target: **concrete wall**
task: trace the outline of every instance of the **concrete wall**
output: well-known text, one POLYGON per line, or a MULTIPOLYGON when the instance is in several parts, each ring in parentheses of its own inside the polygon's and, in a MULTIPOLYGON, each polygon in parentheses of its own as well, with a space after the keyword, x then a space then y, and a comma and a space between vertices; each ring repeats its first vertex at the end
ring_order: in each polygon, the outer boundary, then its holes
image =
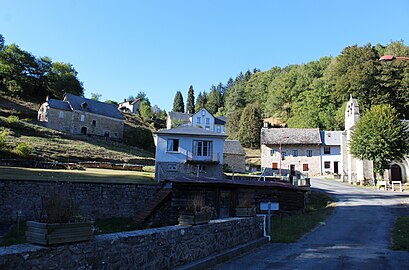
POLYGON ((223 251, 262 237, 263 229, 263 220, 260 216, 255 218, 218 220, 212 221, 208 224, 193 226, 174 226, 152 229, 103 235, 97 236, 94 241, 54 247, 43 247, 27 244, 0 248, 0 269, 64 269, 68 270, 81 269, 172 269, 209 256, 218 254, 223 251))
POLYGON ((44 197, 56 194, 69 198, 79 206, 81 215, 94 219, 100 218, 119 217, 132 217, 137 209, 145 204, 145 202, 155 194, 158 188, 157 185, 116 184, 106 183, 83 183, 57 182, 13 180, 0 180, 0 222, 11 222, 15 220, 17 211, 21 210, 25 219, 34 219, 38 217, 41 206, 42 197, 44 197))
MULTIPOLYGON (((156 162, 155 167, 155 180, 160 181, 167 179, 174 178, 179 176, 183 176, 192 177, 197 176, 198 168, 198 164, 179 163, 167 162, 156 162)), ((223 179, 223 173, 221 164, 206 164, 204 163, 199 166, 205 166, 204 170, 199 170, 199 177, 207 177, 219 179, 223 179)))

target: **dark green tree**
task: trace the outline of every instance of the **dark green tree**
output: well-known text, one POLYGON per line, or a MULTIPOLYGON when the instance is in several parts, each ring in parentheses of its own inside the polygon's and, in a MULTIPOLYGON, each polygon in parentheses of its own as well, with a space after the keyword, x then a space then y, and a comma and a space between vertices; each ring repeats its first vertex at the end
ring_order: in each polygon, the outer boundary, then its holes
POLYGON ((367 110, 358 123, 352 136, 350 144, 351 154, 355 157, 364 160, 364 159, 373 161, 375 174, 383 175, 384 170, 388 168, 391 162, 395 160, 402 160, 405 155, 409 153, 409 135, 408 128, 403 122, 398 119, 396 110, 391 105, 374 105, 369 111, 367 110))
POLYGON ((5 42, 5 40, 2 34, 0 34, 0 52, 3 50, 5 42))
POLYGON ((207 99, 206 108, 210 113, 215 114, 218 112, 219 108, 223 106, 223 100, 222 94, 221 92, 217 90, 217 88, 213 85, 211 88, 211 90, 208 95, 207 99))
POLYGON ((239 130, 240 120, 242 112, 242 110, 238 110, 236 111, 231 111, 228 115, 228 119, 229 119, 226 125, 226 132, 230 140, 231 139, 238 139, 238 134, 239 130))
POLYGON ((172 111, 175 112, 184 112, 184 103, 182 93, 179 91, 177 91, 175 96, 173 104, 173 108, 172 111))
POLYGON ((240 118, 238 137, 243 146, 253 148, 260 148, 260 135, 262 124, 262 120, 260 112, 258 108, 253 104, 248 104, 244 109, 240 118))
POLYGON ((194 114, 195 112, 195 103, 194 90, 192 84, 189 88, 188 92, 186 108, 186 113, 190 114, 194 114))
POLYGON ((206 108, 207 102, 207 96, 208 96, 206 92, 201 93, 200 91, 197 97, 196 102, 195 111, 198 111, 203 108, 206 108))

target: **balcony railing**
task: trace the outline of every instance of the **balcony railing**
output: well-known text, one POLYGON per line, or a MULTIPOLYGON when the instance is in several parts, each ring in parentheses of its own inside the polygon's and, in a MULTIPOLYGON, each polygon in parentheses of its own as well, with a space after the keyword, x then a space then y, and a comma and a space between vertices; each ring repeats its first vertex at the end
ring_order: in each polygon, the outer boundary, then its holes
POLYGON ((220 163, 220 153, 216 153, 206 156, 198 156, 191 152, 186 152, 186 162, 189 163, 213 163, 217 164, 220 163))

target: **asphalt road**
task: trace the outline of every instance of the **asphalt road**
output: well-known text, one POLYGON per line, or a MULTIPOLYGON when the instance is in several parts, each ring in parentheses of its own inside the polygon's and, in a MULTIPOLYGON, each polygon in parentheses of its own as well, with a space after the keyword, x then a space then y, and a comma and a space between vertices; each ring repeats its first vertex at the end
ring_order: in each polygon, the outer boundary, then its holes
POLYGON ((272 243, 217 267, 213 269, 312 269, 349 269, 409 269, 409 252, 393 251, 389 249, 391 242, 391 229, 397 215, 409 215, 409 193, 389 192, 359 188, 339 182, 327 180, 312 179, 312 188, 328 192, 337 200, 337 206, 333 215, 322 225, 295 244, 282 244, 272 243))

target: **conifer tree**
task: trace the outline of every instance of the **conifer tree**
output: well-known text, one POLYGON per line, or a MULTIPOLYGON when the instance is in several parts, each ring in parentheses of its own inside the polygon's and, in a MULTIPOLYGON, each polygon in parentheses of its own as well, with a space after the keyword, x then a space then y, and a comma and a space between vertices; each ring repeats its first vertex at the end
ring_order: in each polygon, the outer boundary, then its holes
POLYGON ((180 112, 184 113, 184 103, 182 93, 179 91, 177 91, 175 96, 173 104, 173 108, 172 111, 175 112, 180 112))
POLYGON ((195 103, 194 96, 194 90, 192 84, 189 88, 188 93, 186 109, 186 113, 190 114, 194 114, 195 112, 195 106, 194 101, 195 103))

